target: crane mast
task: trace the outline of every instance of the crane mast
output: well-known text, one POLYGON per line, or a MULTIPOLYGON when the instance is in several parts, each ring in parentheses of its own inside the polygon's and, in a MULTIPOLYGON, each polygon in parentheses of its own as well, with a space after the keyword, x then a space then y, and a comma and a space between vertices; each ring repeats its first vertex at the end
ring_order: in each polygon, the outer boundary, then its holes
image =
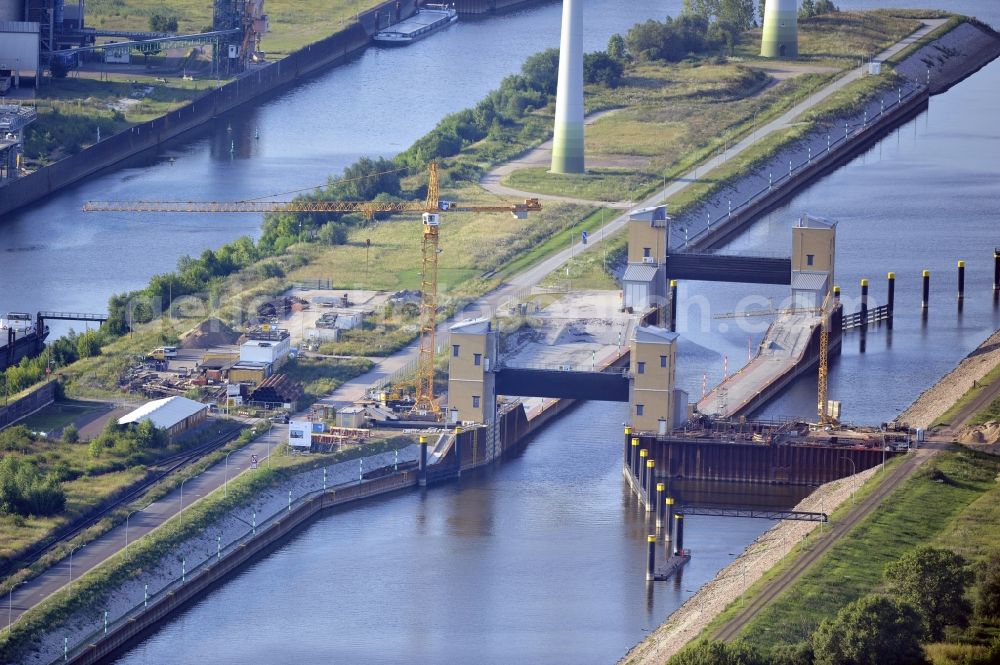
POLYGON ((421 315, 416 398, 413 411, 422 414, 438 414, 441 410, 434 397, 434 362, 436 339, 437 294, 440 212, 509 213, 518 219, 525 219, 529 212, 536 212, 542 209, 538 199, 527 199, 520 203, 490 206, 463 205, 455 202, 441 201, 438 165, 432 161, 430 165, 426 201, 289 201, 248 200, 228 202, 208 201, 87 201, 83 207, 84 212, 171 213, 256 213, 279 212, 302 213, 359 213, 370 219, 378 212, 396 213, 421 212, 423 226, 421 256, 421 315))

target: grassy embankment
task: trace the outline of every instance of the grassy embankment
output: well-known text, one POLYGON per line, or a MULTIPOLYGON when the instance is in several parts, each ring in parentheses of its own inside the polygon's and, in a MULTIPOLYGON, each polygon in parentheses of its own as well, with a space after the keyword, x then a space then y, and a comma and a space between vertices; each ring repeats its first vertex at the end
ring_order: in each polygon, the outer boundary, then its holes
MULTIPOLYGON (((951 549, 974 562, 1000 543, 996 527, 1000 514, 1000 489, 996 481, 1000 466, 1000 458, 959 448, 938 455, 886 499, 876 512, 845 536, 797 582, 751 620, 741 636, 766 654, 785 644, 793 644, 807 639, 823 619, 833 617, 840 607, 881 587, 883 572, 886 565, 917 545, 930 544, 951 549)), ((811 548, 818 534, 814 533, 748 591, 745 599, 755 597, 779 574, 794 564, 796 557, 811 548)), ((968 630, 949 633, 949 641, 985 645, 1000 632, 1000 627, 975 622, 968 630)), ((710 624, 703 634, 709 636, 739 611, 740 604, 734 603, 710 624)), ((873 491, 882 477, 877 475, 863 488, 865 493, 873 491)), ((844 505, 831 517, 835 522, 851 505, 844 505)), ((930 650, 932 654, 947 648, 934 645, 930 650)))
MULTIPOLYGON (((65 78, 49 78, 36 93, 35 102, 40 117, 26 131, 26 157, 30 169, 40 167, 77 152, 97 141, 98 128, 104 138, 129 127, 152 119, 184 105, 217 85, 211 72, 210 51, 186 47, 139 59, 134 53, 131 65, 103 65, 98 62, 88 63, 84 71, 72 72, 65 78), (182 74, 192 75, 195 80, 184 80, 182 74)), ((375 1, 343 0, 272 0, 266 4, 272 30, 261 42, 269 60, 276 60, 304 46, 333 34, 351 23, 357 13, 375 5, 375 1)), ((139 0, 95 0, 87 4, 87 24, 98 29, 150 31, 150 16, 157 14, 177 18, 179 34, 201 33, 212 26, 212 3, 178 0, 150 3, 139 0)))
MULTIPOLYGON (((176 518, 130 544, 128 560, 121 551, 112 556, 97 568, 75 579, 71 593, 63 589, 26 612, 10 631, 0 636, 0 660, 13 663, 29 651, 37 638, 77 612, 88 611, 98 616, 107 599, 123 580, 133 577, 145 569, 163 565, 166 556, 187 540, 203 536, 206 528, 236 508, 248 504, 263 491, 297 474, 347 460, 405 447, 413 442, 404 435, 388 440, 373 441, 362 446, 349 447, 335 454, 318 457, 289 456, 283 446, 276 448, 271 465, 230 478, 227 493, 218 490, 186 506, 183 525, 176 518)), ((226 453, 225 448, 213 457, 217 461, 226 453)), ((177 478, 171 490, 179 484, 181 478, 177 478)))
POLYGON ((865 13, 838 13, 800 21, 800 54, 808 72, 777 81, 764 74, 775 62, 759 57, 759 30, 746 31, 738 41, 737 58, 718 65, 710 57, 671 65, 663 63, 639 63, 628 67, 619 89, 588 89, 587 112, 617 108, 622 110, 601 118, 588 127, 585 139, 590 173, 565 177, 546 173, 545 168, 521 168, 504 178, 503 184, 527 191, 600 200, 638 200, 746 135, 781 114, 835 77, 831 70, 843 70, 857 64, 857 58, 891 46, 920 26, 918 21, 881 11, 865 13))
MULTIPOLYGON (((895 74, 888 68, 883 68, 883 75, 876 77, 867 76, 845 87, 803 115, 795 125, 758 140, 752 147, 700 177, 698 181, 669 199, 671 215, 675 217, 752 172, 773 155, 831 119, 896 86, 895 74)), ((871 13, 887 34, 874 33, 856 14, 844 14, 836 24, 840 33, 828 35, 814 26, 805 32, 800 45, 805 58, 821 59, 831 54, 836 55, 839 66, 853 65, 855 50, 861 48, 863 52, 878 50, 897 42, 916 28, 915 18, 952 16, 936 12, 886 10, 871 13)), ((764 100, 772 92, 785 86, 786 97, 781 97, 770 106, 758 105, 757 122, 753 123, 754 104, 733 103, 744 107, 734 124, 715 135, 706 146, 688 153, 689 157, 676 162, 669 170, 668 181, 686 172, 721 149, 724 143, 731 144, 752 133, 754 129, 779 115, 831 79, 831 75, 811 74, 796 77, 800 82, 797 87, 789 86, 794 79, 773 86, 757 97, 764 100)), ((628 117, 629 109, 601 119, 588 128, 588 146, 594 134, 653 135, 665 128, 641 120, 633 127, 620 126, 628 117)), ((587 253, 569 262, 570 278, 588 283, 601 280, 606 267, 587 253)), ((536 179, 531 169, 524 178, 533 181, 541 193, 568 194, 558 188, 558 180, 551 176, 536 179)), ((955 16, 919 43, 940 37, 964 20, 955 16)), ((624 244, 624 232, 609 238, 608 253, 621 255, 624 244)), ((759 43, 759 32, 750 31, 740 40, 740 45, 759 43)), ((827 17, 818 17, 801 23, 824 25, 828 23, 827 17)), ((553 276, 546 285, 556 286, 567 281, 553 276)), ((518 171, 508 177, 512 183, 524 171, 518 171)), ((753 66, 751 60, 768 61, 747 56, 746 66, 753 66)), ((638 198, 651 192, 646 191, 632 197, 638 198)))

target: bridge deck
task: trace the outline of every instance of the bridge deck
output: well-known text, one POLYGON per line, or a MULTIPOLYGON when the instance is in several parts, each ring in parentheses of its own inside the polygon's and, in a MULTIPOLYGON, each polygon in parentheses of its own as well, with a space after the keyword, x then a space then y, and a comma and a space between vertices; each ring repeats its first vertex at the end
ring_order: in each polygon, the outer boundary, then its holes
POLYGON ((727 416, 740 415, 757 400, 761 393, 782 380, 804 360, 815 329, 819 324, 819 317, 815 314, 786 314, 778 317, 770 327, 756 355, 748 364, 717 386, 697 403, 700 413, 727 416))

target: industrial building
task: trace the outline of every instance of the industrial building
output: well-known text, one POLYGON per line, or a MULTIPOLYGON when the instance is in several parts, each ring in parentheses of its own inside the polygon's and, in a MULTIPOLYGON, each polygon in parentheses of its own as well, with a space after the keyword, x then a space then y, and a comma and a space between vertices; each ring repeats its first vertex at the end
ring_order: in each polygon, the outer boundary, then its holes
POLYGON ((37 118, 35 109, 26 106, 12 105, 0 105, 0 184, 19 176, 23 155, 24 129, 37 118))
POLYGON ((137 424, 143 421, 150 421, 156 428, 166 430, 169 438, 173 439, 206 419, 209 409, 209 405, 179 396, 173 396, 167 398, 151 401, 117 420, 118 424, 124 426, 137 424))
POLYGON ((4 94, 12 87, 17 88, 21 87, 21 78, 29 78, 36 88, 40 77, 40 27, 38 23, 6 18, 10 16, 19 16, 15 13, 5 12, 4 5, 10 1, 17 2, 19 0, 0 0, 0 93, 4 94))
POLYGON ((103 30, 87 27, 85 1, 71 2, 64 0, 0 0, 0 94, 10 87, 20 88, 24 79, 30 79, 32 86, 38 87, 44 70, 59 61, 66 68, 74 68, 89 51, 103 51, 113 54, 106 61, 128 62, 130 50, 148 51, 148 47, 161 43, 213 45, 215 56, 214 69, 222 75, 228 77, 243 71, 251 61, 263 60, 259 41, 269 29, 268 17, 264 12, 264 0, 213 0, 213 30, 199 34, 181 35, 137 31, 103 30), (110 50, 98 42, 102 37, 123 45, 110 50))
POLYGON ((277 370, 286 361, 291 350, 291 340, 288 330, 274 329, 250 331, 246 334, 247 339, 240 346, 240 363, 265 363, 271 365, 271 373, 277 370))

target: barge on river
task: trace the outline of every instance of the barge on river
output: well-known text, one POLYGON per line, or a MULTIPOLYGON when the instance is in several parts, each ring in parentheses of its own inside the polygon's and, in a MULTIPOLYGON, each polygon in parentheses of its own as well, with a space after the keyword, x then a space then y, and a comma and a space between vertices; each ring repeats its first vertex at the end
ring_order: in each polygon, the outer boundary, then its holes
POLYGON ((40 331, 29 313, 10 312, 0 319, 0 371, 16 364, 23 358, 33 356, 40 352, 48 333, 48 326, 40 331))
POLYGON ((423 38, 445 27, 458 20, 458 14, 453 6, 442 4, 428 4, 411 17, 375 34, 374 39, 377 43, 385 45, 405 45, 423 38))

